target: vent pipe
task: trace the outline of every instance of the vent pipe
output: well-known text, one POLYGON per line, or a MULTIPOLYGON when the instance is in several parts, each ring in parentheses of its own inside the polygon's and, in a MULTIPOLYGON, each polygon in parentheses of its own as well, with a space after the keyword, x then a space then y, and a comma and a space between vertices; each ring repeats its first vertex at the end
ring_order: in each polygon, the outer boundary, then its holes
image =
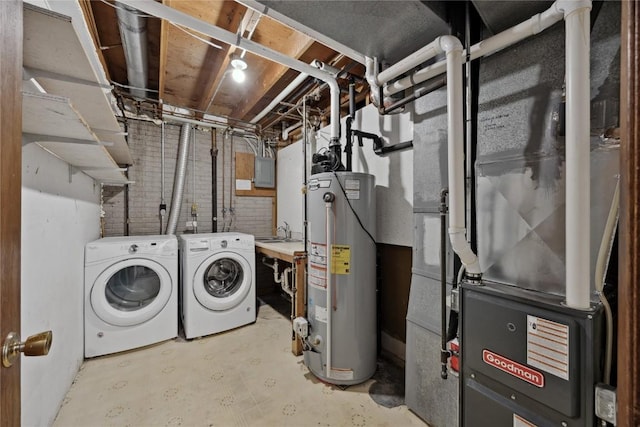
POLYGON ((129 91, 134 98, 141 99, 146 98, 147 79, 148 73, 147 46, 147 32, 146 19, 135 9, 126 6, 117 1, 117 8, 116 8, 120 33, 126 61, 128 85, 130 86, 129 91))
POLYGON ((590 19, 591 1, 561 1, 559 6, 565 15, 566 73, 566 219, 566 302, 568 307, 585 310, 590 308, 590 123, 590 19))
POLYGON ((185 180, 191 129, 192 129, 191 124, 185 123, 187 124, 182 125, 178 153, 178 157, 176 167, 169 218, 165 234, 174 235, 176 231, 178 221, 182 202, 185 180))

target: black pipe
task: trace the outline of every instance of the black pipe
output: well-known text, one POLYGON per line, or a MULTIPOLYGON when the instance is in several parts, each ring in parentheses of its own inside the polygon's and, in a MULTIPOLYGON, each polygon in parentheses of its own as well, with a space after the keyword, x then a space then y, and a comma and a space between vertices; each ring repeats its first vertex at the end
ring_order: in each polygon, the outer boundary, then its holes
POLYGON ((352 123, 355 117, 355 111, 356 107, 355 102, 355 84, 352 78, 349 83, 349 115, 346 120, 346 140, 345 147, 344 151, 346 155, 346 171, 352 171, 352 148, 353 142, 352 123))
POLYGON ((440 193, 440 211, 441 229, 440 244, 441 282, 441 349, 440 353, 441 371, 441 379, 447 379, 448 375, 447 370, 447 363, 451 353, 446 349, 447 343, 446 300, 446 244, 447 232, 446 228, 447 204, 447 199, 448 189, 443 188, 440 193))
POLYGON ((425 85, 424 85, 414 90, 412 94, 395 102, 388 106, 382 106, 379 110, 380 114, 384 115, 388 114, 404 106, 409 103, 445 86, 446 84, 446 74, 430 79, 425 85))
POLYGON ((382 155, 411 148, 413 148, 413 141, 405 141, 407 142, 398 143, 390 146, 386 146, 382 147, 379 149, 373 151, 378 155, 382 155))
POLYGON ((355 84, 353 77, 351 77, 349 83, 349 115, 353 118, 355 118, 356 106, 355 84))
POLYGON ((217 201, 217 157, 218 153, 217 142, 217 132, 214 127, 211 131, 211 150, 210 150, 212 165, 211 179, 212 193, 212 232, 217 232, 217 208, 218 210, 217 201))
MULTIPOLYGON (((130 233, 130 229, 129 225, 130 225, 129 190, 129 184, 125 184, 124 189, 124 211, 125 216, 124 221, 124 235, 129 237, 130 233)), ((129 133, 128 124, 125 120, 124 125, 124 131, 127 136, 127 143, 129 143, 129 133)), ((125 172, 125 176, 129 181, 129 167, 125 172)))
MULTIPOLYGON (((125 236, 129 236, 130 234, 129 224, 130 222, 129 197, 129 184, 125 184, 124 189, 124 209, 125 213, 124 224, 124 229, 125 227, 124 234, 125 236)), ((127 175, 127 180, 128 178, 128 172, 127 175)))

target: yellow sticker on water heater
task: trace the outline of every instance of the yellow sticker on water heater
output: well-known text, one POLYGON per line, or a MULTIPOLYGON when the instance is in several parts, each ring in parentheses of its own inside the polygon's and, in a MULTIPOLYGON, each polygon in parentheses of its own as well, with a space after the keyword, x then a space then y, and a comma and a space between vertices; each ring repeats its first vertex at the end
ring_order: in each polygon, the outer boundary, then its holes
POLYGON ((350 246, 346 245, 331 245, 331 274, 350 274, 350 246))

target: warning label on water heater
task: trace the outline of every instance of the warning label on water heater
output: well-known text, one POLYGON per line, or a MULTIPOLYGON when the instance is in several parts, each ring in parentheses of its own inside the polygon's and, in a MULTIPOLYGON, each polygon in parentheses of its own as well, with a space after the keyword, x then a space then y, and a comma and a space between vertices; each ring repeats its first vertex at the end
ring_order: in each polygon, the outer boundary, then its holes
POLYGON ((567 380, 569 379, 569 326, 534 316, 527 315, 527 364, 533 366, 558 377, 567 380))
POLYGON ((321 265, 326 265, 326 245, 322 243, 311 242, 310 246, 309 257, 310 262, 321 265))
POLYGON ((360 179, 345 179, 345 193, 348 199, 360 199, 360 179))
POLYGON ((341 380, 345 381, 349 381, 354 379, 354 373, 352 369, 336 368, 332 367, 330 371, 330 373, 329 377, 333 379, 341 380))
POLYGON ((331 274, 339 274, 343 275, 350 274, 350 246, 346 245, 331 245, 331 274))
POLYGON ((313 287, 317 288, 326 289, 326 267, 322 265, 315 264, 310 262, 309 264, 308 279, 308 284, 313 287))

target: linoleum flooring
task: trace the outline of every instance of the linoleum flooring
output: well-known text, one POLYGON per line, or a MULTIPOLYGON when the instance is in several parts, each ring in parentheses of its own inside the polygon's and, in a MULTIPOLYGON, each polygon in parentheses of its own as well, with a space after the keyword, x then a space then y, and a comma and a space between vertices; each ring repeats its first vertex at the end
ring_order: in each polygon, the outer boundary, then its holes
POLYGON ((301 357, 291 354, 290 321, 269 305, 258 306, 257 322, 225 333, 189 341, 180 338, 133 351, 85 360, 58 414, 54 426, 349 426, 426 426, 421 420, 400 403, 381 405, 369 393, 371 387, 376 387, 376 377, 362 384, 343 389, 320 382, 306 368, 301 357))

